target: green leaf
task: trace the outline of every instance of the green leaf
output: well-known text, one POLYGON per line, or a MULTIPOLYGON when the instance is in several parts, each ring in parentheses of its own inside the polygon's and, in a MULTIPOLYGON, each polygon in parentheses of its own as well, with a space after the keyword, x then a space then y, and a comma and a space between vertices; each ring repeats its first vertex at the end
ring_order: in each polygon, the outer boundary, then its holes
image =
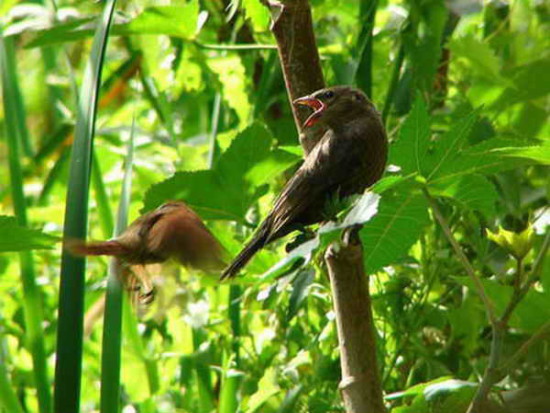
POLYGON ((246 404, 245 408, 245 412, 250 413, 259 411, 259 408, 273 396, 282 391, 277 383, 277 374, 275 368, 269 367, 265 372, 258 384, 258 391, 251 396, 246 404))
POLYGON ((452 379, 446 381, 428 386, 424 391, 424 397, 431 407, 430 411, 437 413, 463 413, 467 408, 478 387, 477 383, 468 382, 460 380, 452 379))
POLYGON ((37 249, 51 249, 60 239, 56 237, 46 234, 40 231, 24 227, 18 225, 15 217, 7 216, 0 216, 0 252, 10 252, 23 251, 37 249))
POLYGON ((548 304, 550 301, 550 293, 546 291, 542 292, 530 290, 518 305, 511 317, 509 326, 517 328, 529 333, 533 333, 550 320, 550 307, 548 304))
POLYGON ((500 71, 500 63, 498 58, 488 44, 476 38, 471 33, 466 36, 452 39, 449 45, 452 52, 455 56, 464 59, 468 61, 477 74, 485 79, 493 82, 498 81, 503 81, 500 71))
POLYGON ((286 317, 286 323, 290 322, 297 313, 299 309, 301 304, 305 299, 307 290, 313 281, 315 276, 315 271, 311 268, 305 268, 297 274, 292 283, 292 292, 289 299, 289 304, 288 311, 286 317))
POLYGON ((423 161, 426 155, 430 141, 430 118, 425 103, 418 93, 413 107, 405 122, 401 128, 398 141, 391 147, 389 163, 397 165, 401 167, 401 173, 406 174, 414 172, 422 173, 424 165, 423 161))
POLYGON ((508 157, 499 154, 498 149, 506 147, 513 147, 522 148, 522 142, 517 140, 498 138, 493 138, 476 145, 466 148, 460 151, 453 157, 440 166, 438 176, 434 179, 432 179, 432 183, 446 178, 474 174, 489 174, 524 166, 533 163, 526 159, 508 157))
POLYGON ((366 266, 368 273, 374 273, 384 266, 393 263, 398 259, 405 255, 410 248, 417 240, 424 227, 429 221, 427 201, 417 189, 409 185, 400 185, 384 194, 378 206, 378 213, 374 218, 365 224, 360 234, 363 242, 366 266))
POLYGON ((544 58, 516 68, 508 75, 512 79, 513 85, 505 90, 493 105, 496 109, 502 109, 518 102, 532 100, 544 97, 550 93, 550 59, 544 58))
POLYGON ((265 184, 296 161, 296 157, 278 150, 271 150, 273 139, 269 131, 262 124, 254 123, 236 136, 229 148, 222 154, 218 162, 212 170, 204 170, 193 172, 178 172, 170 178, 160 183, 153 185, 146 193, 144 203, 144 209, 149 210, 171 199, 180 199, 185 201, 205 219, 225 219, 243 221, 246 213, 253 202, 259 198, 265 189, 265 184))
POLYGON ((158 34, 187 39, 192 39, 195 35, 197 31, 197 25, 199 10, 198 0, 193 0, 186 3, 181 3, 176 6, 156 6, 147 8, 130 22, 125 25, 118 25, 113 28, 115 34, 158 34))
POLYGON ((504 157, 511 157, 527 159, 546 165, 550 165, 550 140, 546 139, 541 146, 510 147, 498 148, 493 151, 496 154, 502 155, 504 157))
POLYGON ((426 168, 425 173, 426 178, 430 180, 439 175, 441 175, 441 171, 447 162, 456 157, 466 140, 477 117, 477 111, 474 111, 459 121, 453 124, 448 132, 443 135, 434 145, 434 150, 427 155, 425 161, 426 168))
POLYGON ((320 234, 324 234, 336 230, 340 230, 352 226, 365 223, 375 216, 377 212, 380 199, 380 195, 372 192, 367 192, 358 198, 341 223, 329 222, 321 227, 319 231, 320 234))
POLYGON ((494 186, 491 182, 481 175, 464 175, 466 176, 439 181, 437 185, 434 185, 436 194, 450 198, 462 207, 483 213, 486 217, 490 217, 494 216, 495 210, 495 203, 498 197, 498 194, 494 186))
MULTIPOLYGON (((198 0, 193 1, 175 6, 157 6, 145 8, 142 12, 129 22, 122 24, 114 24, 111 35, 133 35, 152 34, 165 35, 190 40, 194 38, 197 32, 197 26, 199 10, 198 0)), ((91 36, 96 29, 92 18, 83 18, 64 23, 58 23, 52 28, 36 31, 36 37, 29 42, 25 47, 41 47, 55 44, 80 40, 91 36)))

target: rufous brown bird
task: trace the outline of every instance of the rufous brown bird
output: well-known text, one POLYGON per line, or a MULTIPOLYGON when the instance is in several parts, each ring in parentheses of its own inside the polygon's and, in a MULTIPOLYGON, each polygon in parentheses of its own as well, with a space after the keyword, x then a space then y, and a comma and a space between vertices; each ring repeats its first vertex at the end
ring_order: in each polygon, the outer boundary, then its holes
POLYGON ((222 273, 221 280, 235 276, 261 248, 297 229, 326 219, 325 207, 329 201, 360 193, 380 179, 384 171, 387 158, 387 140, 385 130, 379 114, 372 103, 362 91, 348 86, 336 86, 317 91, 307 96, 294 100, 294 104, 308 106, 314 110, 304 123, 304 127, 309 127, 317 123, 325 125, 328 129, 321 139, 307 156, 303 164, 287 183, 275 202, 272 210, 261 224, 253 237, 235 259, 222 273))
POLYGON ((66 245, 68 250, 77 255, 105 255, 117 257, 144 286, 149 285, 144 269, 145 265, 161 263, 172 259, 184 266, 205 271, 215 271, 223 268, 223 248, 218 241, 205 225, 197 214, 183 202, 170 201, 136 219, 122 234, 115 239, 101 242, 86 242, 71 240, 66 245))

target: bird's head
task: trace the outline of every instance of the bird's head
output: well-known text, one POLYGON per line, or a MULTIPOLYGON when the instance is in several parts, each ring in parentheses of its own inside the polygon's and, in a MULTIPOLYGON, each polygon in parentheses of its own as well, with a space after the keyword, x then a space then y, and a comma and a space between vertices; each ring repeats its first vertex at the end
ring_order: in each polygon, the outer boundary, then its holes
POLYGON ((363 92, 358 89, 347 86, 336 86, 322 89, 321 89, 309 95, 294 100, 294 105, 299 105, 308 106, 315 111, 304 121, 304 127, 309 127, 317 123, 324 123, 330 127, 336 122, 340 123, 352 120, 356 117, 364 115, 375 110, 373 104, 363 92))

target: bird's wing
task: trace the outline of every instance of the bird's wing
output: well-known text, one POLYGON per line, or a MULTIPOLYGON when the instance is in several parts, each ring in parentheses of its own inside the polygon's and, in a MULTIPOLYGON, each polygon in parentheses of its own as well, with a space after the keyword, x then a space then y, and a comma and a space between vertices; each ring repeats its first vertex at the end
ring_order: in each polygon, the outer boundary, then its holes
POLYGON ((355 169, 359 167, 363 155, 361 148, 354 147, 358 141, 354 139, 341 139, 336 142, 337 139, 332 131, 328 131, 308 156, 304 163, 287 184, 275 202, 272 212, 268 218, 271 224, 269 241, 284 235, 291 228, 287 228, 300 216, 307 213, 309 208, 314 208, 318 210, 321 219, 322 210, 327 199, 335 194, 341 182, 348 176, 352 176, 356 173, 355 169))

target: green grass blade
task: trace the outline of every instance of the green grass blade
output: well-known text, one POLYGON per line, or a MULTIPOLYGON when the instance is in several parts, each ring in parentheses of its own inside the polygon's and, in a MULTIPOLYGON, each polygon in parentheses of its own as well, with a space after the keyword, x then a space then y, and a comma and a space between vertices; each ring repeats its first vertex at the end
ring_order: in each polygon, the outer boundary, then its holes
POLYGON ((92 159, 92 184, 94 189, 95 197, 99 214, 99 220, 102 231, 105 238, 110 238, 113 234, 114 227, 113 218, 109 202, 109 198, 104 183, 100 165, 97 156, 94 151, 92 159))
MULTIPOLYGON (((7 349, 4 335, 3 328, 0 328, 0 412, 3 408, 5 412, 16 413, 24 413, 24 412, 18 400, 12 384, 10 381, 7 368, 8 364, 7 355, 7 349)), ((2 325, 4 321, 0 314, 0 325, 2 325)))
POLYGON ((360 54, 360 60, 355 73, 355 80, 358 86, 372 99, 372 89, 373 37, 374 22, 378 5, 378 0, 367 1, 361 2, 359 22, 364 22, 362 28, 358 41, 359 45, 358 50, 360 54))
POLYGON ((150 395, 154 395, 160 388, 160 381, 157 363, 154 359, 152 359, 146 351, 138 330, 138 324, 136 316, 128 300, 125 300, 123 307, 123 317, 124 335, 128 342, 128 346, 143 363, 146 370, 147 377, 150 395))
POLYGON ((11 91, 10 102, 14 107, 15 121, 18 134, 18 140, 26 157, 33 157, 33 150, 28 130, 26 124, 26 117, 23 99, 19 85, 19 81, 17 75, 16 56, 13 41, 10 37, 4 40, 4 47, 6 71, 10 73, 10 80, 11 82, 10 87, 11 91))
MULTIPOLYGON (((90 60, 87 65, 79 99, 74 143, 72 151, 66 209, 64 235, 65 239, 85 239, 87 227, 87 210, 89 191, 91 158, 100 80, 108 35, 116 0, 109 0, 106 4, 95 34, 90 60)), ((57 337, 57 354, 55 376, 55 413, 79 412, 82 353, 85 261, 82 257, 74 257, 64 251, 62 255, 59 308, 59 317, 57 337)))
POLYGON ((393 103, 395 92, 398 84, 405 55, 405 50, 403 45, 401 43, 397 56, 395 60, 391 78, 382 112, 382 118, 385 125, 389 114, 391 107, 393 103))
MULTIPOLYGON (((40 413, 49 413, 51 409, 51 398, 47 367, 47 359, 45 350, 43 333, 41 325, 43 319, 39 288, 36 283, 32 253, 23 251, 20 255, 21 269, 21 276, 23 287, 23 304, 26 328, 26 344, 32 356, 33 362, 33 370, 39 405, 40 413)), ((21 131, 18 125, 18 119, 24 116, 19 105, 13 103, 17 101, 16 83, 15 74, 12 69, 16 66, 8 60, 13 57, 13 53, 7 53, 9 49, 13 47, 11 38, 3 38, 0 26, 0 68, 2 80, 2 95, 5 113, 6 130, 11 187, 15 212, 18 222, 22 226, 27 226, 26 203, 23 191, 23 179, 19 151, 19 138, 21 131)))
MULTIPOLYGON (((124 298, 124 287, 122 281, 121 267, 118 261, 114 259, 111 262, 107 288, 103 330, 102 353, 101 382, 101 392, 100 413, 118 413, 119 409, 120 391, 121 346, 122 314, 122 306, 124 298)), ((135 122, 132 126, 132 133, 129 139, 121 197, 117 217, 115 236, 121 234, 126 227, 128 218, 128 208, 130 203, 134 141, 135 122)))
MULTIPOLYGON (((198 412, 203 413, 209 413, 214 407, 214 401, 210 370, 208 366, 198 360, 195 364, 196 380, 197 387, 196 389, 197 393, 196 393, 198 404, 198 412)), ((200 327, 194 327, 192 330, 193 337, 192 338, 194 351, 199 354, 202 343, 208 339, 204 328, 200 327)))

